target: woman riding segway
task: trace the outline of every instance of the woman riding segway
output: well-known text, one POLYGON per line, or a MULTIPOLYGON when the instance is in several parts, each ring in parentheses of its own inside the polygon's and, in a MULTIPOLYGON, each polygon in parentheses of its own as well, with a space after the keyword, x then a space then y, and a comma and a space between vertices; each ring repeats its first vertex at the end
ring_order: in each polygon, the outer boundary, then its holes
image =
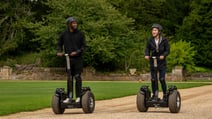
POLYGON ((166 93, 167 88, 165 79, 166 69, 166 56, 168 55, 170 51, 170 47, 166 38, 162 36, 162 29, 163 29, 161 25, 159 24, 153 24, 151 28, 152 33, 152 37, 147 41, 145 53, 145 58, 146 60, 150 60, 151 81, 152 90, 153 94, 152 98, 153 100, 157 100, 158 98, 158 76, 154 74, 158 74, 156 73, 159 72, 159 78, 163 92, 163 100, 166 100, 166 93), (154 67, 153 58, 151 57, 155 57, 158 59, 157 62, 157 68, 154 67))

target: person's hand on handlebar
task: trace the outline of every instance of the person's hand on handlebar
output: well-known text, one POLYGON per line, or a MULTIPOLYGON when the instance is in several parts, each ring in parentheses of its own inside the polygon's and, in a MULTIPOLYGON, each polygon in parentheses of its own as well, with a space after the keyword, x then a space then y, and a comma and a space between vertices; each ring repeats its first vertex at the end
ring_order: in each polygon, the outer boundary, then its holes
MULTIPOLYGON (((161 60, 165 59, 166 58, 162 55, 158 58, 161 60)), ((145 59, 148 60, 150 59, 150 56, 145 56, 145 59)))
POLYGON ((150 56, 145 56, 145 59, 148 60, 150 59, 150 56))
POLYGON ((162 54, 160 57, 160 60, 163 60, 165 58, 162 54))
POLYGON ((58 56, 60 57, 64 55, 62 54, 64 53, 58 52, 57 55, 58 56))
POLYGON ((74 56, 77 55, 77 52, 73 51, 75 52, 71 52, 70 56, 74 56))

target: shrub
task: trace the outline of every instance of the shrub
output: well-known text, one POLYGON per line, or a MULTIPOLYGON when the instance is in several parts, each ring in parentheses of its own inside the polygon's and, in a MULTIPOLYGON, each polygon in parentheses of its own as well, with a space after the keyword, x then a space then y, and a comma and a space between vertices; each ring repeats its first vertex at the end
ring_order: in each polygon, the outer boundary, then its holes
POLYGON ((186 41, 181 40, 177 42, 171 44, 170 53, 168 57, 167 56, 168 68, 169 72, 174 66, 179 66, 177 65, 183 66, 183 68, 189 72, 193 72, 194 71, 194 67, 195 65, 193 57, 194 57, 196 52, 194 48, 195 47, 192 47, 190 42, 186 42, 186 41))

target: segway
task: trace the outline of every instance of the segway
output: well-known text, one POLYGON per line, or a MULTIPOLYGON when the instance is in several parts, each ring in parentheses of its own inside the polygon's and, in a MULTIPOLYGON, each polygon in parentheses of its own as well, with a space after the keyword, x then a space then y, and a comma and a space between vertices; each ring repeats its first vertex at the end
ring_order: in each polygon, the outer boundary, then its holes
MULTIPOLYGON (((52 101, 52 109, 55 114, 63 114, 66 108, 67 109, 78 108, 82 108, 84 113, 92 113, 94 111, 95 107, 95 100, 94 95, 89 87, 82 87, 81 93, 80 102, 76 102, 74 99, 73 101, 73 86, 72 84, 71 89, 72 87, 72 92, 69 92, 71 93, 69 94, 66 93, 64 88, 57 88, 54 95, 53 94, 52 101), (69 97, 70 99, 71 98, 69 103, 64 103, 64 100, 69 97), (72 95, 70 98, 70 95, 70 94, 72 95)), ((67 70, 67 83, 68 83, 67 87, 71 83, 73 84, 73 81, 71 74, 70 61, 69 55, 67 54, 65 54, 66 58, 67 70)), ((67 93, 68 91, 68 87, 67 89, 67 93)))
MULTIPOLYGON (((137 101, 136 99, 137 106, 137 110, 140 112, 147 112, 149 107, 157 107, 155 108, 162 107, 169 107, 170 112, 173 113, 178 113, 180 111, 181 105, 181 99, 180 92, 178 91, 176 86, 170 85, 167 92, 167 98, 164 100, 157 97, 156 96, 156 100, 151 98, 151 92, 148 86, 141 86, 141 87, 137 95, 137 101)), ((153 58, 154 66, 155 70, 156 70, 155 74, 156 76, 158 71, 157 64, 157 57, 152 57, 153 58)))

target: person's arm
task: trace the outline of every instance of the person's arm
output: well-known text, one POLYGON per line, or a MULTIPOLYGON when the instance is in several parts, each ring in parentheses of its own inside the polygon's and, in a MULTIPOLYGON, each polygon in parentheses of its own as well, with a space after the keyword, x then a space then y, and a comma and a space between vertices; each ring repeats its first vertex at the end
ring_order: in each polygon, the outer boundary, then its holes
POLYGON ((163 54, 164 58, 165 57, 170 53, 170 47, 168 42, 166 38, 165 40, 165 45, 164 43, 165 47, 165 50, 163 54))
POLYGON ((146 44, 145 55, 145 59, 149 60, 150 56, 150 46, 149 39, 146 44))
POLYGON ((81 44, 80 50, 79 48, 76 52, 78 53, 76 54, 78 54, 82 53, 82 51, 83 53, 86 47, 86 44, 85 37, 84 33, 82 33, 81 44))
POLYGON ((57 49, 57 54, 58 56, 62 56, 63 46, 63 35, 60 35, 59 40, 58 38, 57 49))

